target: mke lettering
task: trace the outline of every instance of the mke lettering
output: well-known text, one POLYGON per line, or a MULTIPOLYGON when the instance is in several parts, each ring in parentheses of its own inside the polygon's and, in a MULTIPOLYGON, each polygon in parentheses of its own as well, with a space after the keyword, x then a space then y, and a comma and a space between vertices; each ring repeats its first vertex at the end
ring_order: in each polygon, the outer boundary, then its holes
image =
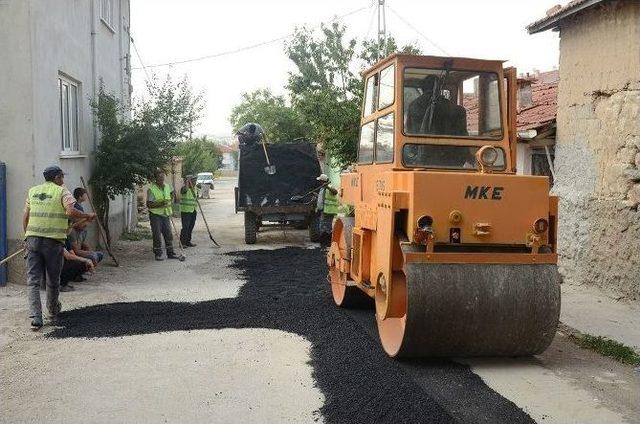
POLYGON ((478 186, 467 186, 465 192, 464 199, 473 199, 482 200, 480 199, 502 200, 502 194, 504 187, 478 186))

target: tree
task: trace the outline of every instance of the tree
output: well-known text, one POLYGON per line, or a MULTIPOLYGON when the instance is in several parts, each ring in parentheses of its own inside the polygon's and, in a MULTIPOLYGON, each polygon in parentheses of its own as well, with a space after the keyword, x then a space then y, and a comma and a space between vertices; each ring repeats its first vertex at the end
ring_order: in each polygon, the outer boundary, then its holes
POLYGON ((164 168, 174 154, 176 143, 185 138, 191 133, 200 116, 203 107, 201 95, 194 95, 186 79, 174 84, 169 77, 159 84, 155 79, 148 85, 149 97, 135 106, 131 119, 126 119, 124 110, 117 98, 100 87, 98 97, 92 101, 94 115, 101 134, 101 141, 96 151, 94 169, 90 180, 98 216, 105 228, 108 244, 111 239, 109 228, 109 212, 110 200, 115 200, 115 196, 131 193, 136 185, 142 185, 153 178, 158 169, 164 168))
POLYGON ((205 137, 192 139, 177 144, 176 155, 183 157, 182 172, 183 176, 190 175, 196 175, 200 172, 215 172, 221 166, 222 160, 222 155, 217 145, 205 137))
POLYGON ((372 39, 363 41, 361 50, 359 57, 367 66, 371 66, 380 60, 394 53, 399 53, 417 55, 422 53, 420 48, 414 44, 408 44, 399 49, 397 43, 393 36, 389 36, 384 40, 372 39))
POLYGON ((243 93, 241 103, 233 108, 229 120, 233 128, 234 132, 247 123, 251 122, 260 124, 265 131, 267 140, 271 142, 285 142, 306 136, 305 125, 302 117, 298 111, 287 105, 284 97, 273 95, 269 89, 262 89, 249 93, 243 93))
POLYGON ((345 26, 334 23, 330 26, 321 25, 322 38, 316 39, 312 32, 304 28, 296 30, 294 37, 286 46, 286 53, 298 69, 290 74, 287 86, 291 96, 293 107, 299 111, 310 130, 310 138, 321 144, 339 166, 345 166, 356 159, 356 141, 358 133, 362 84, 359 77, 353 72, 351 66, 355 57, 356 39, 345 40, 345 26))

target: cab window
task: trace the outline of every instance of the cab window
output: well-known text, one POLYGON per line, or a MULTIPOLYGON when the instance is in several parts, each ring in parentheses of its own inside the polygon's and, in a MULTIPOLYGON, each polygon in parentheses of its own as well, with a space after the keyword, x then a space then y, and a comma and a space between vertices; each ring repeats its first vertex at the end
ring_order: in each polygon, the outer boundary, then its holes
POLYGON ((375 126, 375 120, 362 126, 361 131, 358 149, 358 164, 371 164, 373 161, 374 148, 375 126))
POLYGON ((393 104, 394 102, 395 69, 395 66, 392 64, 380 72, 379 91, 379 96, 378 109, 383 109, 393 104))
POLYGON ((394 147, 394 113, 390 113, 379 118, 377 122, 375 146, 375 157, 376 163, 387 163, 393 161, 394 147))
POLYGON ((369 77, 366 82, 364 103, 363 112, 363 116, 367 116, 375 111, 376 99, 377 83, 378 73, 369 77))

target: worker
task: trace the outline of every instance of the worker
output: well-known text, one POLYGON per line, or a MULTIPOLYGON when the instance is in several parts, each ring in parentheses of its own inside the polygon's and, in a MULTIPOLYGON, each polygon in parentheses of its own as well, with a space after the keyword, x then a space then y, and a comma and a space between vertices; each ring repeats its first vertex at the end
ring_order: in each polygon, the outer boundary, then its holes
POLYGON ((165 183, 165 177, 163 172, 158 171, 153 182, 147 191, 147 200, 146 205, 148 209, 153 241, 153 250, 157 261, 164 261, 162 244, 163 238, 166 251, 166 257, 169 259, 178 259, 173 248, 173 241, 171 225, 170 221, 173 214, 173 210, 172 205, 175 199, 175 194, 171 185, 165 183))
POLYGON ((319 226, 320 233, 329 235, 330 237, 332 230, 332 225, 334 217, 340 212, 340 205, 337 196, 338 190, 334 187, 333 187, 329 177, 325 174, 322 174, 316 179, 324 185, 319 191, 317 207, 317 211, 320 213, 319 226))
POLYGON ((410 103, 406 119, 406 128, 409 134, 426 134, 467 136, 466 109, 454 103, 443 95, 443 83, 436 75, 428 75, 422 80, 421 84, 422 94, 410 103))
POLYGON ((43 325, 40 286, 42 281, 46 280, 47 309, 52 319, 56 318, 62 307, 59 300, 60 278, 63 262, 63 251, 66 238, 69 218, 92 220, 96 217, 95 213, 85 213, 74 208, 75 199, 64 185, 64 173, 59 166, 48 166, 43 173, 45 183, 31 188, 26 199, 23 220, 23 227, 25 234, 26 262, 28 286, 29 314, 32 330, 39 330, 43 325))
POLYGON ((254 123, 247 123, 240 128, 236 133, 238 137, 239 147, 241 148, 246 146, 250 146, 256 144, 262 143, 264 139, 264 131, 262 127, 258 124, 254 123))
POLYGON ((194 184, 196 177, 192 175, 187 175, 184 181, 184 185, 180 191, 180 202, 181 220, 182 226, 180 236, 180 241, 184 247, 194 247, 197 245, 192 242, 192 232, 195 225, 197 215, 196 210, 196 195, 194 191, 194 184))

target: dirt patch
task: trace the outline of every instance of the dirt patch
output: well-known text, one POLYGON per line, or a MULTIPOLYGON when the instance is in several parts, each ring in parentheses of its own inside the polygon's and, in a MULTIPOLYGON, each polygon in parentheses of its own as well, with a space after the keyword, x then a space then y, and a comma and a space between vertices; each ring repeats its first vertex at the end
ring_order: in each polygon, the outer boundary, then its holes
POLYGON ((417 361, 405 363, 389 359, 380 348, 379 343, 359 322, 358 316, 333 306, 326 284, 326 270, 321 249, 286 248, 275 250, 244 251, 231 254, 236 260, 233 267, 239 269, 247 281, 236 298, 190 303, 162 302, 141 302, 104 304, 63 312, 58 327, 47 336, 60 338, 71 337, 113 337, 183 330, 233 328, 270 328, 298 334, 310 341, 314 379, 327 400, 320 411, 327 422, 450 423, 454 422, 521 423, 533 422, 527 414, 486 386, 468 367, 448 361, 433 362, 417 361), (415 380, 405 371, 407 366, 420 368, 419 379, 415 380))

